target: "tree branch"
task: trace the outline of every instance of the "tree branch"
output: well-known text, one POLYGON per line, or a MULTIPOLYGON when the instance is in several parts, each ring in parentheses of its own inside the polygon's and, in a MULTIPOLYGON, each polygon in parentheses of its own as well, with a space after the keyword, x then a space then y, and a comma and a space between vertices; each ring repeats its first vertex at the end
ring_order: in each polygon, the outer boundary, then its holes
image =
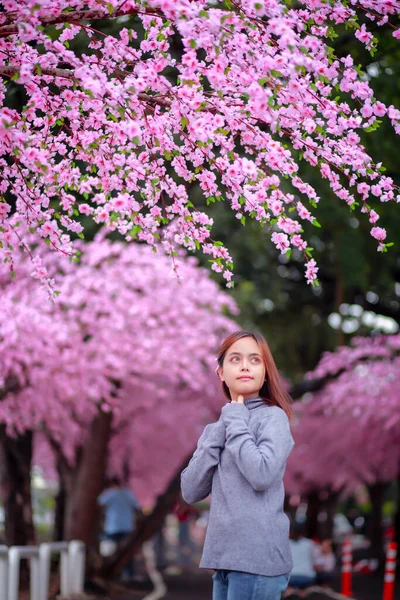
MULTIPOLYGON (((52 76, 56 78, 63 78, 71 80, 75 80, 74 74, 72 70, 59 68, 38 68, 35 64, 33 71, 38 75, 52 76)), ((151 95, 144 93, 139 93, 138 96, 139 100, 152 104, 168 107, 172 104, 170 98, 161 97, 157 95, 151 95)), ((14 65, 0 65, 0 75, 11 77, 20 72, 20 66, 14 65)))
POLYGON ((341 372, 332 375, 327 375, 323 377, 309 380, 305 379, 299 383, 292 386, 292 388, 288 391, 293 400, 300 398, 303 394, 318 391, 323 388, 326 383, 330 380, 336 378, 341 372))
MULTIPOLYGON (((69 69, 55 68, 42 68, 35 65, 33 67, 33 72, 38 75, 52 76, 56 78, 62 78, 72 80, 76 80, 73 71, 69 69)), ((172 100, 164 96, 156 95, 152 95, 145 93, 138 93, 138 99, 149 104, 161 106, 168 108, 172 105, 172 100)), ((20 65, 0 65, 0 76, 2 75, 10 77, 20 72, 20 65)), ((215 115, 218 111, 217 108, 210 104, 207 104, 203 109, 215 115)))
MULTIPOLYGON (((41 68, 39 69, 37 65, 34 65, 33 71, 38 75, 47 75, 57 77, 70 79, 74 79, 73 71, 67 69, 55 68, 41 68)), ((0 75, 5 75, 11 77, 16 74, 20 72, 20 66, 16 65, 0 65, 0 75)))
MULTIPOLYGON (((53 25, 63 23, 77 24, 83 21, 88 21, 117 18, 121 16, 144 14, 157 16, 162 18, 166 18, 164 14, 156 9, 147 9, 145 8, 139 9, 131 7, 129 8, 123 8, 115 10, 111 15, 105 7, 103 10, 88 10, 64 12, 57 16, 49 15, 40 17, 40 22, 42 26, 53 25)), ((18 33, 18 27, 13 18, 9 15, 4 25, 0 27, 0 37, 4 37, 18 33)))

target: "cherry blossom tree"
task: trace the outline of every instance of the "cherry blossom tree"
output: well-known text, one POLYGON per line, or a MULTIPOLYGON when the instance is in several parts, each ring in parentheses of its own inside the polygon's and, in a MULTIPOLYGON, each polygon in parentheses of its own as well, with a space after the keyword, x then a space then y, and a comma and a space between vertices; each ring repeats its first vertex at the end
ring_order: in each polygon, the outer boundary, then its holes
POLYGON ((225 314, 237 312, 236 304, 209 279, 206 269, 198 269, 196 258, 175 257, 175 266, 179 271, 179 280, 170 270, 170 258, 160 251, 155 255, 147 244, 112 242, 100 235, 92 243, 80 244, 80 263, 61 261, 57 253, 47 251, 42 266, 50 277, 57 276, 61 294, 55 303, 49 303, 30 275, 32 268, 28 253, 21 253, 15 281, 8 278, 6 264, 1 269, 4 301, 0 330, 1 380, 4 393, 0 408, 0 421, 10 436, 33 431, 43 431, 51 443, 67 493, 65 535, 90 540, 94 528, 93 507, 103 482, 108 458, 110 474, 120 474, 130 456, 132 480, 142 503, 152 503, 195 442, 202 426, 209 420, 223 401, 215 374, 215 353, 221 338, 238 326, 225 314), (6 382, 12 377, 17 381, 14 391, 6 391, 6 382), (150 463, 152 467, 151 477, 143 475, 150 463), (168 451, 168 464, 158 461, 168 451))
POLYGON ((400 334, 373 338, 354 338, 351 346, 338 348, 336 352, 325 354, 313 372, 308 374, 308 379, 330 378, 321 389, 306 396, 303 402, 296 404, 295 410, 298 422, 292 427, 296 444, 288 463, 286 486, 288 493, 310 494, 316 490, 325 490, 337 495, 343 492, 351 493, 361 485, 366 485, 370 494, 373 510, 372 544, 374 550, 379 557, 383 547, 382 531, 381 527, 383 496, 388 484, 400 476, 400 406, 398 394, 400 371, 400 334))
MULTIPOLYGON (((212 219, 192 204, 188 186, 198 184, 207 203, 225 200, 242 222, 252 217, 269 229, 272 240, 281 253, 303 252, 308 283, 316 280, 318 268, 302 229, 307 221, 320 226, 312 213, 320 199, 315 189, 299 175, 299 163, 306 161, 328 180, 333 194, 352 209, 366 213, 380 252, 387 249, 385 228, 378 226, 377 202, 399 201, 398 188, 375 157, 370 157, 361 143, 361 134, 375 130, 385 117, 399 134, 400 111, 379 101, 364 74, 349 55, 339 59, 330 45, 340 27, 349 29, 368 50, 376 52, 376 41, 369 26, 392 27, 394 38, 400 38, 396 18, 400 11, 398 0, 305 0, 298 2, 279 0, 114 0, 100 4, 97 0, 2 0, 0 19, 0 64, 1 82, 0 157, 3 176, 0 186, 1 253, 14 273, 15 249, 26 244, 23 226, 28 226, 38 240, 67 255, 74 255, 77 236, 83 236, 82 214, 109 229, 156 246, 161 240, 170 254, 180 245, 190 249, 201 248, 230 285, 233 265, 227 248, 211 238, 212 219), (12 105, 12 92, 17 89, 24 96, 22 108, 12 105), (18 215, 12 226, 10 214, 18 215), (104 32, 104 23, 113 24, 104 32)), ((55 293, 40 264, 41 245, 32 257, 35 274, 55 293)))
POLYGON ((5 537, 8 544, 21 545, 33 543, 34 539, 31 502, 30 473, 33 431, 40 425, 44 414, 49 421, 62 423, 66 415, 66 407, 62 404, 56 409, 58 387, 78 393, 78 389, 74 389, 74 384, 60 366, 71 361, 76 364, 79 358, 79 346, 72 347, 77 340, 73 333, 74 325, 69 329, 64 321, 51 315, 48 310, 50 302, 41 300, 42 307, 34 303, 35 289, 29 301, 23 286, 24 279, 28 289, 32 287, 31 266, 28 265, 27 280, 22 274, 17 287, 12 288, 6 265, 2 265, 0 271, 2 294, 2 307, 0 320, 0 492, 6 513, 5 526, 5 537), (73 345, 67 350, 67 339, 73 345))

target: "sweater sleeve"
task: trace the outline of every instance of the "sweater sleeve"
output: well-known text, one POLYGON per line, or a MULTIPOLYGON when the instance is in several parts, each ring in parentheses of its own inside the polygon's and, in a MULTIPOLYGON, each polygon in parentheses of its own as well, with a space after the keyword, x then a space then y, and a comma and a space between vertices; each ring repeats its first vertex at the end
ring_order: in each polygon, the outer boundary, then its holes
POLYGON ((274 407, 267 416, 260 422, 259 436, 257 442, 249 428, 250 413, 245 405, 237 403, 225 404, 222 410, 222 417, 226 426, 226 449, 231 452, 240 471, 255 491, 263 491, 267 489, 284 466, 287 459, 294 445, 287 416, 285 412, 279 407, 274 407))
POLYGON ((212 480, 215 469, 219 462, 221 451, 224 447, 225 443, 225 425, 221 418, 217 422, 206 426, 198 442, 197 447, 187 467, 183 471, 181 475, 181 489, 183 498, 187 503, 192 504, 200 501, 207 497, 211 492, 212 480))

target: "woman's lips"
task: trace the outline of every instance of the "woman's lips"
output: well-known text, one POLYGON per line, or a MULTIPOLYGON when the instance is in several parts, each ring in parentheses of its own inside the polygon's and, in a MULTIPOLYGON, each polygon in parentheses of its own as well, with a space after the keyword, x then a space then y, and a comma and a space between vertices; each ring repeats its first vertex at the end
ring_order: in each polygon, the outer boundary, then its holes
POLYGON ((249 376, 245 376, 243 377, 239 377, 238 380, 246 381, 248 380, 252 380, 253 378, 249 376))

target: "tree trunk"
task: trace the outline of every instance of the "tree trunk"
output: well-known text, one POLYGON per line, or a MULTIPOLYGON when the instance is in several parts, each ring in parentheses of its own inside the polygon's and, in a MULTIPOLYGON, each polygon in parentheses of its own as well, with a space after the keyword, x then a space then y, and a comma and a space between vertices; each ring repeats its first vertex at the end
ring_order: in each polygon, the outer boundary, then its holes
MULTIPOLYGON (((395 525, 395 541, 397 542, 398 552, 400 552, 400 472, 397 478, 397 506, 394 525, 395 525)), ((400 560, 398 560, 397 563, 400 568, 400 560)))
POLYGON ((334 517, 336 513, 338 501, 341 494, 343 490, 333 492, 329 490, 327 492, 327 496, 324 502, 324 509, 327 514, 327 520, 321 525, 319 538, 328 538, 332 539, 333 537, 334 517))
POLYGON ((104 558, 97 572, 100 577, 111 578, 118 573, 141 546, 146 541, 154 535, 163 525, 165 518, 172 510, 179 498, 180 490, 180 476, 182 471, 187 465, 192 455, 192 452, 183 462, 172 478, 165 492, 158 497, 156 504, 151 514, 138 521, 137 528, 117 550, 111 557, 104 558))
POLYGON ((324 531, 324 535, 329 538, 333 540, 333 529, 335 516, 340 495, 343 491, 341 490, 337 492, 330 492, 327 502, 326 510, 327 514, 326 527, 326 531, 324 531))
POLYGON ((321 504, 318 491, 314 490, 307 495, 307 502, 306 525, 306 529, 305 536, 309 538, 313 538, 318 536, 318 516, 321 504))
MULTIPOLYGON (((336 257, 336 275, 335 298, 335 309, 338 314, 340 314, 340 307, 344 300, 342 268, 340 262, 340 257, 336 257)), ((338 347, 345 345, 345 339, 344 332, 341 326, 337 329, 337 338, 336 342, 338 347)))
POLYGON ((111 431, 112 413, 99 412, 92 422, 88 436, 77 464, 73 469, 64 468, 64 484, 67 491, 64 530, 64 536, 65 540, 77 539, 82 540, 89 548, 94 545, 96 538, 96 529, 98 518, 97 498, 103 488, 107 461, 108 443, 111 431))
POLYGON ((372 506, 372 511, 370 532, 369 532, 371 544, 372 555, 379 560, 381 567, 384 563, 385 558, 384 549, 384 544, 382 524, 382 510, 385 492, 390 484, 387 482, 377 482, 367 486, 372 506))
POLYGON ((56 498, 55 513, 53 536, 53 541, 62 541, 64 538, 65 520, 65 516, 67 500, 67 487, 64 474, 64 469, 63 460, 59 459, 57 462, 57 467, 59 486, 58 493, 56 498))
POLYGON ((5 544, 10 545, 30 545, 35 543, 35 533, 33 523, 30 477, 32 457, 32 445, 33 435, 31 431, 12 437, 7 435, 5 425, 0 425, 0 492, 3 502, 5 513, 5 544))

